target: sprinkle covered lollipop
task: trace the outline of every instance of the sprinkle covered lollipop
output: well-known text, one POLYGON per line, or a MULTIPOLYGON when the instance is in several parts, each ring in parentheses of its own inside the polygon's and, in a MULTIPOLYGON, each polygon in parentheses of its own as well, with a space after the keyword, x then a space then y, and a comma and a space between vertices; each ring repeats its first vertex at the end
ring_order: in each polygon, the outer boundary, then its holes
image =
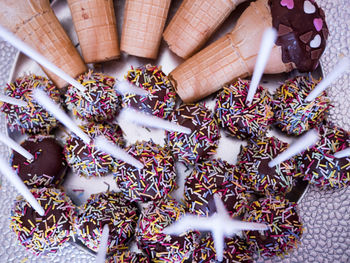
POLYGON ((75 208, 71 201, 66 195, 66 194, 57 189, 51 188, 42 188, 38 189, 32 189, 31 192, 45 211, 45 215, 41 216, 20 196, 18 196, 11 210, 11 222, 10 226, 15 233, 20 243, 36 255, 48 255, 52 253, 55 253, 62 248, 65 243, 74 235, 73 221, 75 217, 75 208))
POLYGON ((164 72, 162 72, 161 67, 153 66, 149 64, 133 69, 129 70, 127 74, 126 79, 137 86, 147 91, 148 95, 144 96, 140 96, 135 94, 128 94, 123 97, 123 107, 127 106, 135 108, 151 114, 161 118, 167 118, 173 110, 175 106, 176 96, 175 90, 170 82, 164 72))
POLYGON ((250 222, 256 222, 268 224, 268 230, 263 232, 255 231, 245 231, 245 235, 248 243, 256 247, 259 254, 263 257, 272 257, 276 255, 280 256, 287 253, 299 243, 302 235, 303 229, 297 210, 297 204, 290 202, 282 197, 277 196, 275 197, 270 196, 254 202, 250 205, 246 214, 243 220, 250 222))
POLYGON ((238 157, 238 162, 237 166, 240 171, 244 175, 247 185, 251 187, 254 191, 264 194, 278 195, 282 194, 283 195, 290 191, 294 184, 293 178, 296 173, 296 164, 294 158, 290 159, 279 164, 274 167, 269 167, 268 163, 287 148, 288 144, 274 137, 262 137, 255 140, 250 139, 247 146, 242 147, 238 157))
POLYGON ((113 256, 108 257, 105 263, 150 263, 150 261, 147 256, 144 255, 140 253, 138 253, 127 251, 119 251, 112 255, 113 256))
POLYGON ((118 186, 125 195, 125 196, 133 201, 140 201, 145 202, 166 197, 168 193, 174 189, 176 173, 174 164, 174 160, 170 153, 170 151, 166 148, 156 144, 151 141, 144 141, 142 142, 138 142, 126 148, 127 153, 128 153, 140 161, 145 166, 141 169, 138 169, 122 161, 117 161, 116 164, 114 175, 118 186))
MULTIPOLYGON (((64 153, 68 163, 73 169, 73 171, 81 176, 88 177, 97 177, 106 175, 108 172, 112 171, 115 159, 109 155, 100 151, 93 145, 87 145, 77 136, 72 132, 67 139, 64 149, 64 153)), ((120 146, 124 146, 124 141, 121 128, 115 124, 97 124, 92 123, 80 128, 93 139, 100 135, 106 136, 108 140, 120 146)))
POLYGON ((215 113, 220 127, 224 128, 232 136, 239 139, 246 139, 255 136, 261 136, 265 134, 269 126, 273 120, 272 101, 272 97, 268 91, 261 86, 259 86, 253 98, 251 105, 247 106, 246 99, 250 82, 245 80, 238 80, 232 84, 224 87, 217 97, 215 109, 215 113))
POLYGON ((213 159, 215 160, 210 160, 197 164, 191 174, 186 178, 185 185, 185 193, 184 195, 188 212, 204 216, 208 216, 216 212, 214 200, 214 194, 218 192, 227 210, 232 216, 236 216, 243 212, 245 206, 248 202, 248 196, 245 191, 246 189, 242 183, 242 179, 240 173, 235 170, 235 166, 228 163, 226 161, 213 159))
POLYGON ((187 232, 179 236, 167 235, 161 232, 168 226, 169 226, 186 213, 184 207, 173 200, 161 200, 152 203, 151 202, 147 208, 145 208, 141 214, 136 233, 136 237, 139 248, 143 249, 151 258, 155 262, 170 262, 175 263, 182 262, 189 258, 197 245, 196 241, 200 234, 196 232, 187 232))
POLYGON ((220 136, 218 124, 213 115, 206 107, 200 104, 183 104, 171 114, 171 118, 173 122, 191 129, 191 134, 187 134, 176 132, 166 132, 166 140, 168 145, 171 149, 173 154, 176 159, 182 162, 193 165, 199 161, 208 159, 211 155, 215 154, 220 136))
POLYGON ((298 167, 305 180, 319 187, 324 187, 341 188, 350 185, 350 157, 337 158, 333 155, 338 152, 350 147, 350 133, 341 128, 338 127, 331 123, 328 123, 317 128, 321 139, 315 145, 304 152, 297 160, 298 167))
POLYGON ((13 131, 17 130, 23 133, 37 134, 38 133, 48 133, 58 125, 58 121, 38 104, 32 99, 32 90, 38 87, 41 87, 51 99, 58 103, 60 102, 60 97, 59 90, 55 87, 51 81, 46 78, 32 74, 16 79, 13 83, 7 84, 4 91, 6 95, 17 99, 20 99, 27 103, 27 106, 23 107, 6 103, 1 106, 1 111, 5 113, 9 129, 13 131))
POLYGON ((283 131, 290 135, 299 135, 310 129, 311 129, 320 124, 327 116, 330 106, 330 101, 325 91, 310 102, 305 101, 306 98, 319 82, 310 76, 307 77, 301 76, 288 80, 275 91, 273 109, 275 117, 276 125, 283 131))
POLYGON ((100 73, 96 73, 90 70, 90 71, 80 76, 77 80, 79 82, 85 87, 84 93, 72 86, 69 86, 66 94, 66 98, 65 102, 69 110, 73 111, 73 114, 84 120, 100 122, 114 119, 119 111, 121 104, 121 98, 114 89, 115 80, 114 78, 100 73))
POLYGON ((107 252, 112 252, 118 249, 126 249, 128 243, 133 236, 138 218, 138 209, 136 203, 132 203, 124 198, 122 193, 107 192, 107 193, 92 194, 82 208, 77 221, 78 237, 87 247, 96 252, 98 251, 104 225, 108 224, 110 230, 108 239, 107 252))
POLYGON ((60 185, 64 179, 67 169, 67 163, 63 153, 63 147, 55 140, 53 136, 46 136, 39 135, 30 137, 20 145, 34 156, 34 160, 30 161, 16 151, 13 152, 10 162, 12 166, 20 177, 28 187, 56 187, 60 185))

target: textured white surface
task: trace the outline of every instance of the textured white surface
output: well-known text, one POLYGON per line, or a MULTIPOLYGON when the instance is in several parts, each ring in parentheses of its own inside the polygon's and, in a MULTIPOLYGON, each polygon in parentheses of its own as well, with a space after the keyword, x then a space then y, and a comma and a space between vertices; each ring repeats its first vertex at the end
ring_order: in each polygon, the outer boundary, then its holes
MULTIPOLYGON (((315 187, 309 187, 307 192, 300 204, 300 215, 304 223, 305 231, 300 246, 283 259, 275 258, 264 262, 350 262, 350 188, 334 191, 319 190, 315 187)), ((22 246, 18 245, 13 234, 9 228, 9 215, 11 206, 16 194, 14 188, 1 177, 2 185, 0 192, 0 262, 72 262, 95 262, 95 258, 87 253, 69 245, 51 258, 39 258, 28 253, 22 246)), ((318 0, 319 5, 325 10, 326 18, 330 33, 327 49, 321 60, 321 64, 326 75, 330 69, 332 69, 339 59, 344 56, 350 56, 350 17, 349 0, 318 0)), ((328 89, 335 107, 332 109, 330 119, 342 128, 350 130, 350 72, 346 73, 328 89)), ((10 70, 15 58, 16 50, 0 40, 0 87, 4 87, 9 76, 10 70)), ((0 131, 5 132, 5 120, 3 114, 0 114, 0 131)), ((0 155, 7 157, 8 151, 6 147, 0 145, 0 155)))

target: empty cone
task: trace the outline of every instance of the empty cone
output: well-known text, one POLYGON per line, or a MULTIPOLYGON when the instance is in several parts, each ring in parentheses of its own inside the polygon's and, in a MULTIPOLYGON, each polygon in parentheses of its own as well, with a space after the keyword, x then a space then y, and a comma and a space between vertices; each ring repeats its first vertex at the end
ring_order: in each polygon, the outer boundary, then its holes
POLYGON ((74 26, 77 33, 84 60, 87 63, 94 63, 107 61, 115 59, 120 56, 115 13, 114 11, 113 0, 68 0, 68 4, 72 15, 74 26))
MULTIPOLYGON (((196 101, 209 95, 220 89, 225 84, 233 81, 238 78, 243 78, 252 74, 258 54, 263 33, 268 27, 272 27, 272 18, 268 4, 268 0, 260 0, 251 3, 249 7, 243 12, 232 32, 219 39, 181 64, 170 73, 169 77, 181 99, 185 102, 189 102, 196 101)), ((270 74, 285 72, 292 70, 294 65, 291 63, 283 63, 281 47, 275 45, 272 49, 270 57, 264 72, 270 74)))
MULTIPOLYGON (((0 5, 1 12, 0 19, 0 23, 15 34, 21 39, 44 56, 51 62, 69 74, 70 76, 75 77, 87 70, 85 64, 58 20, 50 6, 49 0, 19 0, 15 1, 9 0, 1 0, 0 5)), ((43 69, 52 81, 60 88, 68 85, 65 81, 49 71, 43 68, 43 69)))
POLYGON ((171 0, 126 0, 124 12, 124 19, 121 38, 121 50, 131 55, 135 55, 135 56, 153 59, 157 57, 160 43, 169 8, 171 0))
POLYGON ((237 5, 246 0, 184 0, 174 16, 165 30, 163 34, 164 40, 168 43, 169 47, 174 53, 183 58, 187 58, 197 51, 209 38, 224 21, 235 8, 237 5))

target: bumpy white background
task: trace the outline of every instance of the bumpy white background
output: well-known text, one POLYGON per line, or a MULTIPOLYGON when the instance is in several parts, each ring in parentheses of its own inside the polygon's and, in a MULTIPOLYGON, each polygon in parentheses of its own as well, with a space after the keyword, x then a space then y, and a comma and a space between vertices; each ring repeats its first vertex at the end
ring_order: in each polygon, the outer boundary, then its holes
MULTIPOLYGON (((350 262, 350 188, 335 191, 329 190, 320 190, 314 187, 310 187, 300 204, 300 215, 304 223, 305 231, 300 246, 282 259, 274 258, 263 262, 350 262)), ((9 230, 9 220, 10 208, 16 195, 14 188, 1 176, 2 184, 0 191, 0 262, 85 262, 94 262, 94 257, 83 251, 69 245, 52 258, 38 258, 25 251, 23 247, 17 244, 14 234, 9 230)), ((326 50, 321 60, 321 64, 326 76, 339 59, 344 56, 350 56, 350 17, 349 0, 317 0, 319 4, 325 11, 330 34, 326 50)), ((341 127, 350 130, 350 73, 349 71, 329 88, 329 94, 332 98, 334 107, 331 112, 330 119, 341 127)), ((5 42, 0 40, 0 87, 4 87, 9 77, 10 71, 14 61, 17 50, 5 42)), ((6 128, 4 116, 0 113, 0 129, 4 132, 6 128)), ((0 153, 2 157, 8 157, 8 149, 0 144, 0 153)))

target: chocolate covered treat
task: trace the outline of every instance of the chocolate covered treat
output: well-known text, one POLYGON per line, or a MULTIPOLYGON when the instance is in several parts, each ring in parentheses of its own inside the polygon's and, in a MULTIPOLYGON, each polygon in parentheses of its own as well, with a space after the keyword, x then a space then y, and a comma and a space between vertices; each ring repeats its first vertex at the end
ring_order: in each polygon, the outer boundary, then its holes
MULTIPOLYGON (((74 172, 81 176, 88 177, 97 177, 105 175, 113 170, 115 159, 109 155, 100 151, 93 145, 87 145, 77 136, 72 132, 67 139, 64 149, 64 153, 68 163, 72 168, 74 172)), ((122 136, 123 132, 119 126, 115 124, 97 124, 91 123, 81 127, 81 129, 93 139, 101 135, 106 137, 112 143, 122 146, 125 144, 124 140, 122 136)))
POLYGON ((138 87, 143 89, 148 92, 148 96, 141 96, 134 94, 128 94, 123 97, 123 107, 131 107, 151 114, 164 119, 168 117, 174 109, 176 100, 176 94, 174 89, 164 72, 162 71, 160 66, 153 66, 150 64, 133 69, 129 70, 126 77, 127 80, 138 87))
POLYGON ((212 113, 204 106, 200 104, 183 104, 171 114, 172 123, 173 122, 191 129, 191 134, 186 134, 178 132, 166 132, 166 140, 175 158, 181 162, 193 165, 203 160, 207 159, 212 155, 216 153, 216 150, 220 136, 219 127, 212 113))
POLYGON ((106 263, 150 263, 150 261, 148 257, 140 253, 138 253, 127 251, 118 251, 113 255, 107 258, 105 262, 106 263))
POLYGON ((299 135, 318 125, 320 125, 327 115, 330 107, 330 101, 325 91, 320 95, 310 102, 305 101, 306 98, 319 82, 318 80, 313 79, 311 75, 307 77, 301 76, 288 80, 276 90, 274 97, 274 104, 273 109, 275 117, 275 124, 283 131, 290 135, 299 135))
POLYGON ((341 188, 350 185, 350 157, 335 158, 335 153, 350 147, 350 133, 339 127, 338 127, 331 123, 328 123, 317 128, 321 139, 313 146, 305 151, 300 158, 297 158, 297 164, 301 175, 304 176, 304 179, 319 187, 341 188))
POLYGON ((185 214, 185 207, 170 198, 169 200, 161 200, 151 203, 145 208, 141 214, 136 233, 136 237, 139 248, 143 250, 150 257, 153 262, 167 262, 176 263, 183 262, 191 256, 194 250, 197 245, 196 241, 199 236, 199 232, 187 232, 179 236, 167 235, 161 232, 167 227, 176 221, 185 214))
POLYGON ((18 196, 11 210, 11 219, 10 228, 14 231, 19 242, 35 255, 48 255, 56 252, 61 249, 66 242, 75 234, 74 231, 73 222, 75 219, 75 208, 71 201, 66 195, 66 194, 57 189, 51 188, 41 188, 30 190, 45 212, 45 216, 41 216, 24 200, 22 196, 18 196))
POLYGON ((20 144, 20 145, 34 156, 34 160, 30 161, 14 150, 10 160, 11 165, 19 176, 27 186, 36 188, 41 187, 58 187, 63 182, 67 169, 67 163, 63 153, 63 147, 55 140, 53 136, 46 136, 39 135, 30 137, 20 144))
POLYGON ((91 70, 81 76, 76 80, 85 87, 84 94, 74 86, 69 86, 66 94, 66 98, 65 102, 68 109, 72 111, 74 115, 75 115, 82 119, 89 121, 101 122, 114 119, 120 110, 121 104, 121 96, 117 94, 114 88, 115 82, 114 78, 103 74, 94 72, 91 70))
POLYGON ((293 178, 296 174, 296 164, 294 158, 290 159, 279 164, 272 168, 268 166, 268 163, 288 147, 288 143, 283 142, 275 137, 262 137, 255 140, 252 139, 248 141, 248 145, 241 148, 238 158, 238 162, 237 166, 241 173, 243 174, 247 184, 249 186, 255 191, 262 194, 283 195, 291 191, 294 184, 293 178))
MULTIPOLYGON (((247 263, 253 263, 253 251, 250 250, 247 242, 243 239, 237 236, 236 236, 232 238, 225 238, 224 243, 224 250, 223 259, 222 263, 236 263, 240 262, 247 263)), ((216 257, 216 253, 213 239, 211 234, 208 234, 200 240, 198 248, 196 248, 193 254, 192 263, 217 263, 216 257)))
POLYGON ((122 193, 105 192, 107 193, 92 194, 90 197, 82 207, 77 221, 78 237, 88 248, 96 252, 98 251, 104 225, 109 225, 109 233, 107 249, 108 253, 113 252, 118 249, 126 249, 128 243, 134 234, 136 225, 138 218, 138 211, 137 204, 129 201, 125 199, 122 193))
POLYGON ((226 161, 213 159, 215 160, 210 160, 197 164, 191 174, 186 178, 185 185, 185 193, 184 195, 188 212, 204 216, 209 216, 216 212, 216 209, 214 201, 214 194, 219 194, 227 210, 231 216, 236 216, 242 213, 246 204, 248 203, 249 195, 246 191, 246 187, 242 184, 242 176, 235 168, 235 166, 228 163, 226 161))
POLYGON ((253 101, 249 107, 246 103, 246 99, 251 81, 243 80, 239 80, 229 85, 224 86, 223 90, 218 94, 216 102, 215 111, 219 126, 225 129, 229 135, 239 139, 246 139, 252 137, 265 135, 269 127, 273 120, 272 101, 272 97, 268 91, 261 86, 259 86, 253 98, 253 101))
POLYGON ((33 100, 32 96, 32 92, 34 89, 39 87, 45 91, 49 97, 57 103, 60 103, 60 97, 59 90, 55 87, 51 81, 46 78, 32 74, 33 75, 27 75, 16 79, 13 83, 7 84, 4 90, 5 94, 10 97, 21 100, 22 100, 28 104, 24 107, 6 103, 1 106, 1 111, 5 113, 8 127, 12 131, 19 131, 23 134, 24 133, 34 134, 41 133, 49 134, 53 128, 58 127, 58 121, 49 113, 33 100))
POLYGON ((167 148, 159 146, 151 141, 145 142, 138 142, 126 148, 127 152, 141 162, 144 166, 142 169, 138 169, 131 165, 119 160, 116 163, 114 174, 117 184, 126 197, 133 201, 138 201, 145 202, 165 198, 169 192, 173 190, 175 186, 175 181, 176 173, 174 164, 174 160, 167 148))
POLYGON ((268 230, 263 232, 255 231, 244 231, 248 243, 256 248, 260 256, 265 257, 272 257, 276 255, 281 256, 287 253, 299 243, 303 232, 303 227, 297 211, 297 204, 290 202, 282 197, 274 197, 270 196, 254 202, 250 205, 244 219, 245 221, 252 222, 264 223, 268 225, 268 230))

